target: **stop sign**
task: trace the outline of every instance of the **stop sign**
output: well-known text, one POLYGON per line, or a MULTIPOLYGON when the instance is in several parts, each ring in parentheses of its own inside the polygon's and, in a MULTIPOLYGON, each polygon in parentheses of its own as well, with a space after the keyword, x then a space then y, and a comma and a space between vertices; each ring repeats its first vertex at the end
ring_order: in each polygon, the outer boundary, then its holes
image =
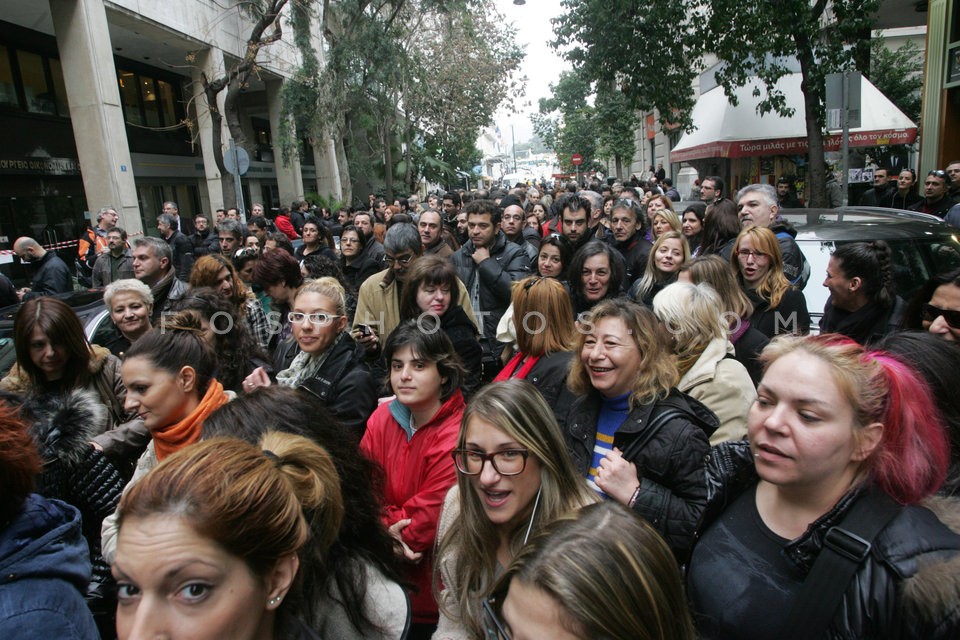
POLYGON ((583 158, 581 154, 573 154, 571 157, 571 161, 573 165, 577 166, 582 164, 583 160, 583 158))

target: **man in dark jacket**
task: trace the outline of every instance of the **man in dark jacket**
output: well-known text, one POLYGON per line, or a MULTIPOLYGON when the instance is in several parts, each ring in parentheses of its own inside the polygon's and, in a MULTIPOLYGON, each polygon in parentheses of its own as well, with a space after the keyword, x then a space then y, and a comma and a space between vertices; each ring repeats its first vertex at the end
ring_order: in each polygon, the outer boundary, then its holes
POLYGON ((531 270, 535 271, 541 236, 536 231, 525 226, 524 221, 525 217, 523 208, 519 205, 519 199, 513 195, 509 195, 501 201, 501 207, 503 211, 501 221, 501 228, 508 241, 522 247, 528 258, 531 270))
POLYGON ((740 222, 743 229, 753 225, 770 229, 776 236, 782 252, 784 273, 789 281, 802 290, 805 286, 810 274, 810 266, 795 240, 796 230, 784 220, 778 216, 779 210, 776 193, 773 187, 767 184, 752 184, 740 190, 737 195, 740 222))
POLYGON ((158 217, 157 228, 163 238, 171 248, 173 257, 172 261, 178 278, 184 281, 188 281, 194 260, 194 246, 191 240, 180 231, 177 226, 178 222, 171 214, 162 214, 158 217))
MULTIPOLYGON (((494 368, 504 346, 496 340, 496 326, 511 302, 512 283, 530 275, 529 258, 519 245, 508 242, 500 227, 501 217, 500 210, 492 200, 477 200, 464 207, 468 220, 468 231, 470 238, 451 258, 458 271, 459 277, 465 285, 481 328, 481 345, 484 350, 485 368, 494 368)), ((484 377, 490 379, 489 372, 485 370, 484 377)))
POLYGON ((645 236, 646 230, 644 224, 647 217, 637 202, 630 199, 620 199, 615 202, 611 211, 612 246, 623 256, 625 263, 625 275, 624 282, 627 287, 644 274, 652 244, 645 236))
POLYGON ((188 237, 192 241, 194 257, 198 258, 204 255, 219 253, 219 240, 215 230, 211 229, 210 222, 208 218, 203 214, 199 214, 194 217, 194 222, 195 232, 188 237))
POLYGON ((73 281, 71 273, 66 264, 52 251, 45 250, 35 239, 28 237, 21 237, 14 242, 14 252, 23 262, 33 264, 36 270, 30 287, 18 290, 18 296, 22 302, 37 297, 73 291, 73 281))
POLYGON ((154 299, 154 306, 151 321, 156 324, 162 314, 170 311, 173 303, 183 297, 188 288, 186 283, 178 279, 172 266, 172 249, 163 239, 152 237, 138 237, 133 243, 133 263, 135 277, 149 286, 154 299))
POLYGON ((947 196, 948 180, 946 172, 942 170, 930 170, 927 175, 924 182, 924 199, 910 207, 911 210, 938 216, 943 218, 956 201, 947 196))
POLYGON ((884 206, 880 203, 883 203, 891 197, 892 192, 896 190, 896 181, 891 181, 889 175, 887 168, 878 168, 874 170, 873 181, 873 187, 864 192, 860 199, 859 205, 864 206, 884 206))

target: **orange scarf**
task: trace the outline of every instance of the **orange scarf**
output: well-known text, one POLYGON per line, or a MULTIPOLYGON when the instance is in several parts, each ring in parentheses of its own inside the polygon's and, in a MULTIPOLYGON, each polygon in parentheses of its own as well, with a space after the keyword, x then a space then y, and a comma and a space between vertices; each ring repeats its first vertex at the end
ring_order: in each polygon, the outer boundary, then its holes
POLYGON ((217 379, 212 379, 204 396, 195 410, 178 422, 152 434, 157 459, 161 462, 168 456, 191 444, 200 440, 202 426, 205 420, 210 414, 229 400, 228 396, 224 391, 223 386, 217 379))

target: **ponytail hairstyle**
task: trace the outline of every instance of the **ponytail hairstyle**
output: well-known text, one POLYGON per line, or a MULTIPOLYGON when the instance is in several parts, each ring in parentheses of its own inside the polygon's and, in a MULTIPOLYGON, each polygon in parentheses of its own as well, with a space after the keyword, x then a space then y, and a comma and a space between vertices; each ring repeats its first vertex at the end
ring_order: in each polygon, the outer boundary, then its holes
POLYGON ((863 470, 888 495, 901 504, 914 504, 937 491, 946 479, 950 456, 950 446, 941 415, 927 386, 916 371, 893 356, 883 351, 867 351, 857 343, 838 333, 804 337, 784 336, 773 339, 760 356, 766 367, 778 358, 796 351, 804 352, 825 362, 831 369, 839 391, 853 409, 857 429, 875 423, 883 424, 883 433, 879 444, 863 464, 863 470))
POLYGON ((840 245, 832 255, 846 279, 860 278, 863 292, 869 300, 884 308, 888 308, 895 302, 895 293, 891 260, 891 249, 882 239, 869 242, 858 242, 840 245))
MULTIPOLYGON (((136 483, 121 498, 117 511, 120 536, 127 519, 157 516, 177 516, 198 535, 212 541, 232 555, 243 560, 254 575, 265 579, 281 558, 294 554, 301 556, 301 569, 325 554, 338 532, 344 513, 340 484, 333 462, 323 448, 300 436, 270 432, 262 437, 259 446, 231 438, 213 438, 187 447, 170 456, 136 483)), ((299 605, 298 590, 293 589, 280 608, 281 613, 299 605)))
POLYGON ((201 313, 194 310, 185 310, 174 315, 161 317, 160 326, 152 329, 131 345, 124 355, 124 361, 137 357, 145 358, 155 367, 176 375, 185 366, 190 366, 195 370, 197 377, 197 394, 202 398, 217 370, 217 355, 205 340, 201 313))

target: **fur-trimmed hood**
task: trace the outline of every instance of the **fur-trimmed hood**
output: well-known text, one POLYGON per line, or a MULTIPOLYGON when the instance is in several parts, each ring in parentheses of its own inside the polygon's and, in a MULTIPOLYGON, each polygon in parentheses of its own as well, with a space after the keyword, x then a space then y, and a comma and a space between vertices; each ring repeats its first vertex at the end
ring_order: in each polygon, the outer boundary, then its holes
MULTIPOLYGON (((29 392, 31 387, 28 376, 22 371, 18 362, 13 365, 8 374, 0 383, 0 388, 11 392, 23 394, 29 392)), ((92 375, 96 375, 100 373, 111 356, 109 349, 95 344, 90 345, 91 353, 88 369, 92 375)))
POLYGON ((27 398, 23 407, 24 414, 31 423, 30 430, 45 463, 56 461, 71 467, 78 465, 91 447, 90 441, 100 432, 99 428, 107 419, 107 409, 94 392, 83 389, 76 389, 65 394, 47 394, 27 398))
MULTIPOLYGON (((954 612, 960 609, 960 554, 955 553, 934 558, 938 554, 931 554, 929 558, 922 561, 916 573, 903 581, 903 602, 905 611, 910 618, 924 620, 944 619, 944 612, 954 612)), ((933 512, 941 522, 956 534, 960 534, 960 498, 935 496, 924 501, 923 506, 933 512)), ((949 622, 956 623, 956 619, 950 615, 949 622)))

